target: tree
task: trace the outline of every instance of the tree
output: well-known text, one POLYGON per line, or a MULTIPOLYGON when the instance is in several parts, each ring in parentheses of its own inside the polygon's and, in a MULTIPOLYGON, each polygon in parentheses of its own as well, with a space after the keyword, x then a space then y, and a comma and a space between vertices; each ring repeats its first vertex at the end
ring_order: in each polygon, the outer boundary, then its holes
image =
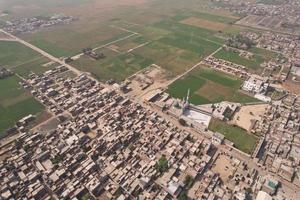
POLYGON ((182 191, 184 192, 181 192, 178 198, 178 200, 188 200, 188 196, 186 191, 182 191))
POLYGON ((188 175, 185 177, 184 183, 185 185, 188 189, 192 187, 194 182, 194 180, 192 176, 188 175))
POLYGON ((185 120, 181 118, 180 117, 179 122, 182 126, 186 126, 187 125, 185 120))
POLYGON ((164 155, 158 160, 158 162, 156 164, 155 168, 157 168, 155 169, 161 173, 163 173, 168 170, 168 161, 164 155))

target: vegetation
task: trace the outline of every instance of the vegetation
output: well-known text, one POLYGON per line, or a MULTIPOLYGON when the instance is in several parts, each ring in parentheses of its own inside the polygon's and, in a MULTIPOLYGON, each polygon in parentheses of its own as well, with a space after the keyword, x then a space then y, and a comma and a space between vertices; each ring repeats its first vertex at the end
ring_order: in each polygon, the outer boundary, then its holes
POLYGON ((0 66, 4 66, 8 68, 18 65, 25 63, 23 62, 28 62, 29 60, 33 60, 41 57, 39 54, 23 45, 17 42, 5 41, 0 41, 0 66))
POLYGON ((16 67, 12 69, 13 72, 25 78, 28 78, 29 74, 34 73, 38 75, 40 75, 47 71, 56 68, 54 67, 59 65, 57 64, 52 64, 45 66, 44 65, 51 61, 43 57, 42 57, 35 60, 27 62, 16 67))
POLYGON ((230 38, 227 40, 226 44, 231 47, 242 49, 246 50, 251 48, 254 44, 252 40, 251 40, 247 37, 240 34, 235 34, 237 35, 234 35, 230 38))
POLYGON ((218 132, 224 135, 226 139, 227 139, 235 144, 233 145, 238 149, 246 153, 250 154, 253 150, 257 141, 257 138, 253 135, 248 134, 247 131, 239 127, 227 124, 226 122, 221 121, 217 119, 212 119, 209 126, 209 129, 215 132, 218 132))
POLYGON ((168 169, 168 161, 164 155, 163 155, 158 161, 155 166, 156 170, 160 172, 161 173, 163 173, 167 171, 168 169))
POLYGON ((31 96, 31 94, 22 89, 18 82, 22 81, 16 76, 12 76, 5 79, 0 79, 0 133, 3 133, 7 129, 13 126, 15 122, 24 117, 30 114, 37 114, 41 112, 45 108, 31 96))
POLYGON ((51 160, 54 165, 57 164, 58 164, 63 160, 63 156, 61 155, 57 155, 51 160))
POLYGON ((129 54, 114 55, 108 56, 104 59, 97 60, 93 60, 89 57, 85 56, 73 62, 72 64, 82 71, 86 71, 91 72, 93 76, 100 80, 105 80, 114 79, 118 81, 121 81, 138 71, 153 64, 152 60, 141 56, 137 54, 133 53, 127 53, 129 54))
POLYGON ((189 199, 187 193, 187 191, 182 191, 184 192, 181 192, 178 198, 178 200, 188 200, 189 199))
POLYGON ((188 175, 185 177, 184 183, 186 187, 186 188, 190 189, 193 185, 194 184, 194 180, 192 176, 188 175))
POLYGON ((214 57, 232 62, 237 64, 242 65, 250 69, 250 70, 258 72, 259 71, 263 68, 260 67, 260 65, 265 61, 263 57, 260 56, 255 54, 253 57, 253 58, 248 59, 240 56, 239 53, 235 52, 232 50, 228 50, 222 49, 215 54, 214 57))
POLYGON ((178 80, 171 85, 170 86, 167 91, 169 94, 176 98, 182 99, 187 96, 187 92, 190 88, 190 103, 198 105, 200 104, 215 103, 222 101, 230 101, 244 103, 257 101, 257 100, 238 91, 242 83, 242 80, 236 78, 220 72, 204 67, 200 67, 195 70, 182 79, 178 80))

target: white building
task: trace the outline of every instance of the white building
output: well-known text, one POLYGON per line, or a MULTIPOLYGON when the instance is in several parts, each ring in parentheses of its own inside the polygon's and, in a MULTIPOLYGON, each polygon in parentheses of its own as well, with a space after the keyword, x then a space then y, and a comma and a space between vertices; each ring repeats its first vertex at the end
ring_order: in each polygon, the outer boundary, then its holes
POLYGON ((249 79, 245 81, 242 87, 242 89, 248 92, 260 93, 262 91, 267 89, 268 88, 268 84, 266 84, 266 80, 265 80, 261 77, 256 75, 252 75, 249 79))

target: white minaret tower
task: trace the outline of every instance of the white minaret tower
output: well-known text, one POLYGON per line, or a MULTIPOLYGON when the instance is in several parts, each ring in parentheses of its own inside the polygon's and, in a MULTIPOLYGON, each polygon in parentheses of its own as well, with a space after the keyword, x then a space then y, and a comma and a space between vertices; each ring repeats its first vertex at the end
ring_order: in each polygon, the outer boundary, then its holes
POLYGON ((188 104, 189 103, 190 89, 188 89, 188 91, 186 99, 186 103, 188 104))

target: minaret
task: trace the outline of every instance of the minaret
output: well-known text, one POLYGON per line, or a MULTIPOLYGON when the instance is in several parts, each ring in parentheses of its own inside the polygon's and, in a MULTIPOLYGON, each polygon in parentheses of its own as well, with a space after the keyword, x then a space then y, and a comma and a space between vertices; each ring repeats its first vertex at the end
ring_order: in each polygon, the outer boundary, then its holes
POLYGON ((188 89, 188 91, 186 99, 186 103, 189 104, 189 99, 190 93, 190 89, 188 89))
POLYGON ((182 110, 182 112, 183 114, 188 107, 189 107, 189 103, 190 89, 188 89, 187 95, 185 100, 184 103, 182 110))

